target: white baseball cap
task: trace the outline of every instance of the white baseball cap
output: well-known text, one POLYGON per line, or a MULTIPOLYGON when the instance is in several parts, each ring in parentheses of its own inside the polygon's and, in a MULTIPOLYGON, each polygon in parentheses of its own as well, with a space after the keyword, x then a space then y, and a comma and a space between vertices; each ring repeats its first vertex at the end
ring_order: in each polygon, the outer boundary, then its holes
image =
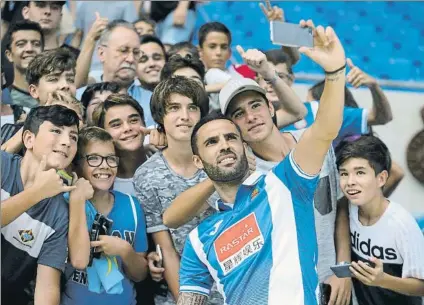
POLYGON ((226 85, 222 88, 219 94, 219 98, 220 106, 222 114, 226 115, 225 114, 228 107, 233 98, 238 94, 247 91, 254 91, 266 95, 266 91, 261 87, 260 87, 258 83, 251 79, 247 78, 235 78, 237 79, 232 79, 228 81, 226 85))

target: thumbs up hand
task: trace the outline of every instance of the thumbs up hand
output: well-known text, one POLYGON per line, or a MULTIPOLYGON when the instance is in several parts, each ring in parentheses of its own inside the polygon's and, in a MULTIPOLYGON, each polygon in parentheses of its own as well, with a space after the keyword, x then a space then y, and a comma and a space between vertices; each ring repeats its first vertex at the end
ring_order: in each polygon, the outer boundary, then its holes
POLYGON ((98 12, 95 12, 96 19, 95 20, 88 33, 87 34, 87 39, 89 39, 92 41, 97 41, 100 37, 102 33, 106 28, 108 24, 108 19, 106 18, 102 18, 98 12))
POLYGON ((34 178, 34 183, 31 187, 35 189, 40 196, 41 200, 52 197, 64 192, 69 192, 75 189, 77 186, 68 186, 63 183, 63 181, 55 169, 46 169, 47 163, 47 157, 44 155, 40 163, 34 178))
POLYGON ((243 60, 251 69, 258 73, 266 79, 270 79, 274 77, 275 71, 270 66, 264 53, 256 49, 250 49, 246 51, 239 45, 236 48, 243 60))
POLYGON ((373 78, 364 72, 356 66, 355 66, 350 58, 347 59, 347 64, 350 70, 346 77, 347 82, 349 83, 356 88, 358 88, 361 86, 365 86, 370 87, 378 83, 377 82, 374 78, 373 78))

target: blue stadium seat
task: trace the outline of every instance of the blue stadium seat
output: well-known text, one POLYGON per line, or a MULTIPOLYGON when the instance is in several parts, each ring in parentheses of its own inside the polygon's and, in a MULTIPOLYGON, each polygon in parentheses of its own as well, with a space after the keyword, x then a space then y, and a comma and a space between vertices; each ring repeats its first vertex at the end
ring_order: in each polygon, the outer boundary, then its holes
MULTIPOLYGON (((302 19, 312 19, 317 24, 333 26, 344 45, 347 56, 350 56, 359 67, 370 74, 383 79, 424 81, 424 6, 421 2, 405 1, 368 1, 364 2, 346 1, 340 1, 334 2, 328 1, 309 2, 305 1, 291 2, 275 2, 271 5, 277 5, 284 9, 287 22, 297 23, 302 19)), ((202 7, 210 20, 221 21, 232 30, 234 45, 239 44, 246 48, 255 47, 264 50, 274 48, 269 38, 269 29, 268 22, 264 17, 256 1, 212 1, 202 7)), ((298 72, 315 73, 322 73, 321 68, 308 59, 302 59, 293 69, 298 72)), ((202 20, 196 23, 197 28, 206 21, 202 20)), ((233 49, 233 54, 237 60, 241 60, 233 49)))

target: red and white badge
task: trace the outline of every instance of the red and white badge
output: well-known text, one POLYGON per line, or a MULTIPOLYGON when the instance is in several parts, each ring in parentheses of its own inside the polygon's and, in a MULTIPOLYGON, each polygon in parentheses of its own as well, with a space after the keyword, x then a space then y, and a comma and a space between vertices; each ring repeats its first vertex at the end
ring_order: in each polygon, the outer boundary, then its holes
POLYGON ((218 262, 220 265, 224 275, 226 275, 248 258, 258 252, 264 246, 264 239, 259 227, 255 214, 251 213, 227 229, 218 237, 214 243, 214 246, 218 262))

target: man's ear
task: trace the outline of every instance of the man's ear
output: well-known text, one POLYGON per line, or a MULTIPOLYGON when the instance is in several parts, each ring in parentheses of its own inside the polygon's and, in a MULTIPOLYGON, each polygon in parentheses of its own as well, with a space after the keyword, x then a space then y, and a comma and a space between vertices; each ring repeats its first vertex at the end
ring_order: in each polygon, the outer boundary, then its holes
POLYGON ((99 45, 97 49, 97 53, 101 63, 104 63, 105 59, 105 47, 104 47, 101 45, 99 45))
POLYGON ((32 84, 30 85, 29 86, 29 92, 31 96, 35 99, 38 99, 39 97, 38 87, 36 85, 32 84))
POLYGON ((11 51, 6 49, 5 52, 5 54, 7 58, 10 63, 14 63, 13 62, 11 51))
POLYGON ((193 155, 193 162, 198 169, 202 169, 203 170, 204 168, 203 163, 198 155, 193 155))
POLYGON ((29 7, 30 3, 28 3, 28 6, 24 6, 22 9, 22 15, 24 19, 28 20, 29 18, 29 7))
POLYGON ((384 186, 387 182, 389 175, 387 171, 388 170, 383 170, 382 172, 377 175, 378 185, 380 188, 384 186))
POLYGON ((22 137, 24 146, 25 148, 30 150, 33 149, 34 146, 35 136, 36 138, 35 134, 28 130, 25 130, 22 137))

